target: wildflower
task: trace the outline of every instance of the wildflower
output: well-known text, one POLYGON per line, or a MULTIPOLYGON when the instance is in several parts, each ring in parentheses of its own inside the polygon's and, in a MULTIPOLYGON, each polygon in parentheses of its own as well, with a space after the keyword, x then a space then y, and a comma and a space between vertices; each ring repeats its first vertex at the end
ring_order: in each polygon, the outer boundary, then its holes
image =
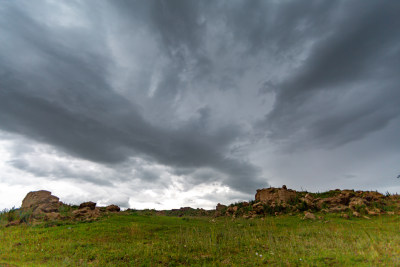
POLYGON ((258 256, 258 252, 254 253, 257 255, 255 256, 258 256))

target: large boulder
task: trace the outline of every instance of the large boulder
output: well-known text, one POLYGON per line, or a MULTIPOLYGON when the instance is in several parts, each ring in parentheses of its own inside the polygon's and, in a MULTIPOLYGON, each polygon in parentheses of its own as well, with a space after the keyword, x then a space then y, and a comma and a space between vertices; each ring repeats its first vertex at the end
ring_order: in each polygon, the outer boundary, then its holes
POLYGON ((280 203, 287 203, 296 198, 296 191, 289 189, 287 189, 285 185, 281 188, 270 188, 258 189, 255 196, 255 200, 260 202, 269 203, 275 202, 280 203))
POLYGON ((30 192, 29 192, 23 200, 21 206, 21 210, 26 211, 32 211, 33 215, 41 214, 45 213, 58 212, 59 208, 62 204, 62 202, 60 202, 58 197, 52 195, 51 192, 43 190, 38 191, 30 192))

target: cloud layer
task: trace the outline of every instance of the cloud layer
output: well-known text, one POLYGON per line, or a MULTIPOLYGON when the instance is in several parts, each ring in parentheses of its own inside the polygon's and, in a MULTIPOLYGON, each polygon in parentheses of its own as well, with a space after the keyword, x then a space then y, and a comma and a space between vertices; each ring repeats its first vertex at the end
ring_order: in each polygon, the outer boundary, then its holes
POLYGON ((0 59, 0 121, 6 162, 1 174, 14 177, 2 183, 15 188, 21 175, 55 182, 54 189, 65 196, 70 195, 55 185, 66 183, 73 187, 86 182, 106 195, 124 191, 120 200, 94 193, 99 201, 124 203, 124 207, 133 206, 146 192, 164 200, 154 206, 171 206, 176 195, 190 192, 194 197, 175 204, 213 205, 200 200, 216 191, 221 193, 220 201, 251 198, 257 188, 286 183, 293 187, 312 185, 310 189, 325 189, 333 185, 331 179, 342 181, 337 187, 380 187, 378 175, 386 176, 385 189, 394 187, 389 179, 398 171, 399 149, 397 134, 400 118, 399 91, 400 33, 399 4, 395 1, 378 2, 352 1, 221 1, 210 3, 195 1, 96 2, 72 1, 67 2, 43 1, 39 4, 28 1, 2 1, 0 9, 0 59), (379 159, 367 156, 368 152, 380 155, 379 159), (351 167, 345 158, 355 163, 351 167))

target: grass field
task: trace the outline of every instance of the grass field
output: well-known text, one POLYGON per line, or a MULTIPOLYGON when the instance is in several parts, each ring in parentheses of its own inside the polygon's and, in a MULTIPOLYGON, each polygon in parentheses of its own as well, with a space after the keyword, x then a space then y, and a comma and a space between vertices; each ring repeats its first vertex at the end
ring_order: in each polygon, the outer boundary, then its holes
POLYGON ((65 223, 55 226, 51 224, 32 226, 22 225, 14 227, 0 227, 0 266, 160 266, 178 266, 182 265, 201 266, 223 266, 227 265, 242 266, 272 265, 283 266, 318 266, 322 265, 391 266, 400 265, 400 216, 379 216, 368 219, 343 219, 336 215, 324 215, 326 220, 303 221, 299 215, 271 217, 250 220, 221 217, 217 218, 152 216, 145 216, 134 213, 122 213, 110 215, 92 223, 65 223))

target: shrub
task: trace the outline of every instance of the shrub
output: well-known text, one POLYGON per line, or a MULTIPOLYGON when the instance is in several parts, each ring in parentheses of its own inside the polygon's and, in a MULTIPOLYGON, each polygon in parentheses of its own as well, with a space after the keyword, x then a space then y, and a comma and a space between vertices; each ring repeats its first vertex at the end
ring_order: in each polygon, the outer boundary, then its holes
POLYGON ((6 220, 9 222, 17 220, 18 218, 15 207, 14 207, 7 212, 6 213, 6 220))
POLYGON ((29 211, 20 211, 19 216, 21 224, 22 223, 29 223, 29 221, 32 215, 32 211, 28 210, 29 211))

